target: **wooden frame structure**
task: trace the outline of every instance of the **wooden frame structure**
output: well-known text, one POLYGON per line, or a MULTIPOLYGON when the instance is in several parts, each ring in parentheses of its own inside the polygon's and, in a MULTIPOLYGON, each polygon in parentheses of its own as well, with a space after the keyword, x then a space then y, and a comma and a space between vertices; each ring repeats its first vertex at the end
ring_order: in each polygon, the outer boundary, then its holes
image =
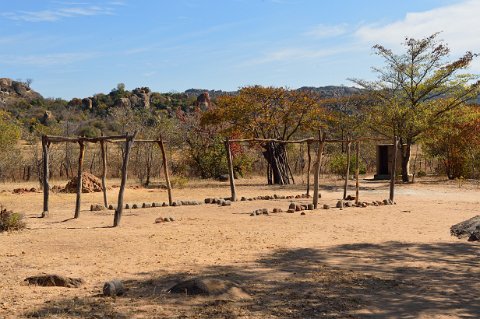
POLYGON ((107 170, 107 152, 106 143, 125 143, 125 149, 122 161, 121 178, 121 182, 118 195, 117 205, 114 216, 113 227, 119 226, 123 211, 123 200, 127 177, 128 164, 130 155, 130 151, 134 143, 154 143, 158 145, 162 154, 163 166, 167 188, 169 205, 173 205, 172 191, 168 169, 168 163, 163 140, 161 136, 158 140, 135 140, 136 132, 131 134, 108 136, 104 136, 92 138, 82 137, 67 137, 42 135, 42 142, 43 168, 43 208, 42 217, 47 217, 49 213, 49 192, 50 188, 49 183, 49 148, 52 143, 78 143, 80 148, 78 163, 77 180, 76 201, 74 218, 80 218, 80 207, 81 203, 83 163, 86 147, 86 143, 100 143, 102 159, 102 186, 104 205, 108 209, 106 178, 107 170))
MULTIPOLYGON (((225 143, 227 157, 231 195, 231 200, 236 201, 237 197, 235 183, 233 168, 233 161, 231 153, 230 143, 255 142, 261 143, 272 142, 285 144, 289 144, 307 143, 307 152, 308 156, 307 171, 307 196, 310 192, 311 153, 310 155, 311 143, 318 143, 316 158, 314 165, 314 179, 313 202, 314 209, 318 209, 319 183, 320 168, 323 157, 323 151, 326 143, 347 143, 347 163, 344 187, 343 188, 343 199, 346 199, 347 195, 348 182, 350 169, 351 149, 352 142, 355 144, 355 153, 356 157, 355 164, 355 203, 359 204, 359 166, 360 144, 363 141, 385 141, 385 139, 364 137, 360 138, 343 140, 344 139, 327 139, 325 133, 320 130, 318 133, 318 138, 309 138, 298 140, 285 140, 257 138, 235 139, 226 138, 225 143)), ((395 143, 395 159, 393 163, 393 168, 390 180, 389 200, 394 201, 395 174, 396 164, 396 158, 398 146, 398 139, 395 135, 394 139, 395 143)))

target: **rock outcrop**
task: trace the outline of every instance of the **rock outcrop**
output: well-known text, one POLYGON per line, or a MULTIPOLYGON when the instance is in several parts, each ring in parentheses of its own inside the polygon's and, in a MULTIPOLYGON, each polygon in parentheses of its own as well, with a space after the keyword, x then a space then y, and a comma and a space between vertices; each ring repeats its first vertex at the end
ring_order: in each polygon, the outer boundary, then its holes
POLYGON ((40 94, 30 88, 28 83, 17 81, 7 78, 0 78, 0 106, 7 106, 15 103, 21 100, 31 101, 37 99, 43 98, 40 94))

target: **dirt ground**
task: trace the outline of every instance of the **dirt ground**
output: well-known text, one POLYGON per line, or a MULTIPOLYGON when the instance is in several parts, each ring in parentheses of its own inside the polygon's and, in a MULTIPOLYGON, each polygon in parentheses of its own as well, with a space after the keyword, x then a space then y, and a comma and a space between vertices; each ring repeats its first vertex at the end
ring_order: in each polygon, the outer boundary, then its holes
MULTIPOLYGON (((75 194, 51 194, 51 217, 39 218, 42 207, 42 193, 12 194, 13 188, 37 186, 24 184, 0 184, 0 202, 9 208, 26 214, 27 228, 24 232, 0 233, 0 318, 440 318, 478 318, 480 314, 480 289, 479 244, 451 237, 449 231, 451 225, 479 214, 480 188, 472 183, 461 184, 439 180, 424 180, 412 185, 398 185, 396 191, 397 206, 387 206, 306 211, 306 215, 282 213, 256 216, 248 215, 256 208, 287 208, 291 200, 281 200, 236 202, 226 207, 211 205, 168 207, 125 210, 120 227, 112 229, 113 211, 89 212, 90 204, 102 203, 102 193, 84 194, 80 219, 73 219, 75 194), (237 283, 250 295, 250 299, 223 299, 170 294, 165 291, 179 280, 196 276, 227 279, 237 283), (79 288, 29 286, 23 281, 27 277, 44 273, 83 278, 86 284, 79 288), (124 296, 113 298, 101 297, 103 282, 114 279, 121 279, 128 290, 124 296), (175 222, 155 224, 155 218, 160 217, 175 217, 175 222)), ((175 199, 202 200, 207 197, 229 197, 228 183, 209 181, 190 182, 184 189, 173 190, 175 199)), ((270 187, 265 185, 262 178, 238 180, 238 195, 249 197, 264 195, 292 195, 304 193, 304 186, 270 187)), ((168 199, 164 189, 128 188, 124 203, 162 202, 168 199)), ((387 183, 362 180, 360 198, 368 201, 388 198, 387 183)), ((342 194, 340 180, 322 179, 321 204, 334 205, 342 194)), ((118 189, 113 187, 108 198, 115 204, 118 189)), ((294 202, 306 203, 311 200, 301 199, 294 202)))

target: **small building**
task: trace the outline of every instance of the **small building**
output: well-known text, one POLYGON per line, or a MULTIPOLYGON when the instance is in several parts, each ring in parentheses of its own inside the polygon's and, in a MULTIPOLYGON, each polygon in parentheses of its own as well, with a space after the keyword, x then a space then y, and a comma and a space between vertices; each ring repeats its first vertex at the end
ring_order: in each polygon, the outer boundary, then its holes
MULTIPOLYGON (((378 144, 376 150, 376 173, 373 179, 380 180, 390 179, 391 175, 391 170, 393 166, 394 148, 394 144, 378 144)), ((402 159, 400 150, 398 150, 397 153, 396 174, 398 175, 401 174, 401 163, 402 159)), ((407 165, 407 171, 410 176, 409 166, 411 165, 407 165)))

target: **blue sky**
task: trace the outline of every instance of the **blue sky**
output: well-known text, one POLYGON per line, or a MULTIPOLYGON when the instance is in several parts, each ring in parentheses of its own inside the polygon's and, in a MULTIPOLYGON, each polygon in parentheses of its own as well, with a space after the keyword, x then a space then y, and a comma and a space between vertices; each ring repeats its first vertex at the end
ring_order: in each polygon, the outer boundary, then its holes
MULTIPOLYGON (((101 92, 107 93, 119 83, 125 83, 128 89, 146 85, 159 92, 182 91, 191 88, 234 90, 242 86, 255 84, 281 86, 296 88, 301 86, 352 85, 347 79, 352 77, 374 79, 370 67, 381 64, 381 60, 372 54, 371 47, 377 42, 398 51, 405 36, 423 37, 437 31, 443 31, 441 37, 452 47, 452 58, 469 50, 480 53, 480 0, 363 0, 340 0, 332 1, 310 0, 54 0, 2 1, 0 16, 0 76, 16 79, 33 78, 32 87, 47 97, 85 97, 101 92)), ((480 73, 480 65, 476 62, 470 72, 480 73)))

